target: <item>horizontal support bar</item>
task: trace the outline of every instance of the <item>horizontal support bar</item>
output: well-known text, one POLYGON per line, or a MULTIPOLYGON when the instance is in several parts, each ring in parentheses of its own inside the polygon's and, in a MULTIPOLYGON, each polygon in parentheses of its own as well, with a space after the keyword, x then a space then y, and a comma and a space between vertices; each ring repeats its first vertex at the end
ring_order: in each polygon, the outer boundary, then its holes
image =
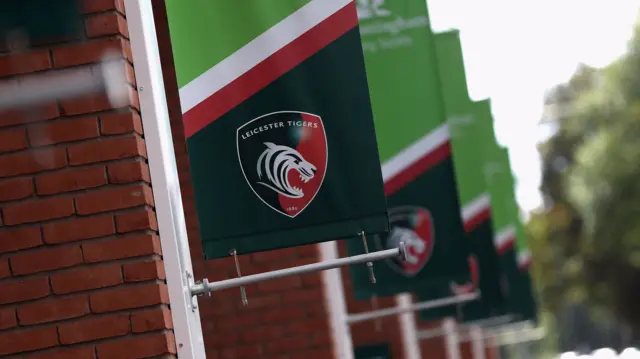
POLYGON ((534 341, 541 340, 546 334, 545 328, 539 327, 540 328, 529 329, 525 329, 508 332, 503 332, 496 335, 490 335, 486 338, 491 338, 495 340, 496 345, 501 346, 506 345, 510 345, 534 341))
POLYGON ((462 324, 461 327, 468 328, 472 326, 489 327, 493 327, 502 325, 509 324, 513 318, 513 315, 507 314, 508 315, 503 315, 467 322, 462 324))
POLYGON ((430 339, 438 337, 443 336, 445 335, 445 331, 443 327, 436 327, 438 328, 433 328, 429 329, 421 330, 417 332, 417 336, 418 340, 423 340, 430 339))
POLYGON ((329 260, 311 264, 278 270, 214 282, 210 282, 206 279, 203 279, 202 283, 197 283, 191 287, 191 295, 196 295, 207 294, 214 291, 247 285, 258 282, 307 273, 321 271, 345 266, 355 264, 370 262, 374 262, 396 257, 400 257, 403 261, 406 257, 406 249, 402 241, 398 248, 380 251, 333 260, 329 260))
POLYGON ((349 324, 376 319, 383 317, 390 316, 407 312, 412 312, 430 309, 472 301, 480 298, 480 294, 477 292, 422 302, 401 308, 397 307, 349 315, 345 321, 349 324))

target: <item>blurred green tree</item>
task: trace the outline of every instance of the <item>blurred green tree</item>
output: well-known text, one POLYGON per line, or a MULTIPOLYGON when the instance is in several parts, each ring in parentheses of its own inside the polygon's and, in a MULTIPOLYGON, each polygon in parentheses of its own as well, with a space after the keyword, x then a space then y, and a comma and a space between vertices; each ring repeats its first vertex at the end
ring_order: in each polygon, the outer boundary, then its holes
POLYGON ((572 303, 586 303, 596 317, 613 314, 640 333, 640 314, 636 303, 640 298, 640 23, 635 29, 626 54, 605 68, 597 69, 581 66, 568 83, 557 86, 549 94, 545 102, 546 117, 554 121, 556 133, 547 141, 539 146, 543 164, 541 189, 544 199, 544 209, 532 214, 527 226, 531 249, 535 258, 534 275, 545 309, 557 314, 572 303))

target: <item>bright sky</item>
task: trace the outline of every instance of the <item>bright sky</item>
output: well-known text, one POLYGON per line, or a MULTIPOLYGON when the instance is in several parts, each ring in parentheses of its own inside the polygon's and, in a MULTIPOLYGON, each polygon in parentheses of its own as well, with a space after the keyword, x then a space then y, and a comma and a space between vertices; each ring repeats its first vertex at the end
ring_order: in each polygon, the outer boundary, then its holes
POLYGON ((537 125, 541 117, 544 91, 555 84, 567 81, 580 62, 595 66, 603 66, 624 53, 640 4, 639 0, 428 0, 434 30, 438 32, 453 28, 460 29, 465 57, 467 76, 472 99, 476 100, 491 97, 498 141, 509 148, 513 169, 518 180, 517 197, 522 210, 528 211, 541 205, 538 189, 540 175, 538 154, 535 146, 542 134, 537 125))

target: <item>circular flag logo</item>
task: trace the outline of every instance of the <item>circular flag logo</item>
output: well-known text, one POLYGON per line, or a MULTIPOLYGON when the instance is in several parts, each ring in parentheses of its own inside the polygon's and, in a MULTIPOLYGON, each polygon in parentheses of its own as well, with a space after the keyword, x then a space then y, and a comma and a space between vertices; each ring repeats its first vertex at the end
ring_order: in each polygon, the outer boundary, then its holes
POLYGON ((281 111, 263 115, 248 122, 237 129, 236 139, 238 160, 243 174, 250 188, 259 199, 270 208, 283 215, 293 218, 300 214, 315 198, 323 183, 327 167, 328 155, 326 133, 321 117, 310 113, 295 111, 281 111))
POLYGON ((387 262, 391 268, 406 276, 411 277, 419 273, 429 260, 433 250, 435 238, 435 234, 432 216, 428 210, 420 207, 410 206, 404 206, 389 209, 390 229, 388 234, 374 236, 374 242, 379 250, 397 248, 400 242, 404 242, 406 249, 406 262, 399 259, 389 259, 387 262))

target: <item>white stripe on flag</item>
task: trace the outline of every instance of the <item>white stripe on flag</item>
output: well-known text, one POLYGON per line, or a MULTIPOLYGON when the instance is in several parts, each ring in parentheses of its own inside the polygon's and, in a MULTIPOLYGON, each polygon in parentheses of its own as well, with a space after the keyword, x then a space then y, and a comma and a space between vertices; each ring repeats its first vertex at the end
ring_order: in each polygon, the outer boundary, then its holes
POLYGON ((531 259, 531 251, 530 253, 529 249, 522 249, 518 254, 517 258, 518 264, 519 266, 526 265, 531 259))
POLYGON ((461 215, 464 223, 466 223, 490 207, 490 197, 488 193, 483 193, 467 204, 461 209, 461 215))
POLYGON ((430 153, 449 140, 449 132, 448 125, 445 123, 416 141, 382 164, 382 169, 383 179, 385 183, 422 158, 426 154, 430 153))
POLYGON ((182 112, 185 113, 235 80, 284 47, 352 2, 354 0, 312 0, 301 8, 281 21, 253 40, 184 86, 179 90, 182 112))
POLYGON ((504 228, 497 233, 494 237, 494 245, 497 250, 506 244, 507 244, 509 240, 515 240, 516 231, 515 230, 515 226, 511 225, 505 228, 504 228))

